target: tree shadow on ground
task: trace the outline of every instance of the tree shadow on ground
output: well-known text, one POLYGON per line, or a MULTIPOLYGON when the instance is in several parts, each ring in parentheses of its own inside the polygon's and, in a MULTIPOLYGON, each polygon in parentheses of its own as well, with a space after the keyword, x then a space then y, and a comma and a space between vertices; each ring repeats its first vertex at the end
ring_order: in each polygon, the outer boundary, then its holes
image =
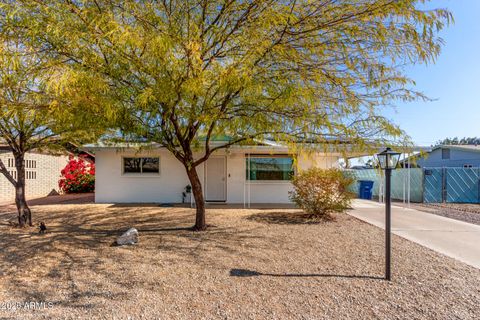
POLYGON ((185 206, 168 203, 117 203, 109 205, 109 208, 141 208, 164 208, 173 207, 188 208, 185 206))
MULTIPOLYGON (((110 293, 104 297, 111 298, 128 292, 128 282, 123 271, 129 272, 129 259, 153 264, 160 263, 174 264, 189 263, 202 266, 226 268, 226 266, 217 261, 218 255, 238 255, 243 243, 259 239, 258 244, 252 247, 251 252, 243 253, 244 256, 255 255, 255 249, 268 247, 268 237, 252 231, 258 226, 210 226, 206 232, 195 232, 190 229, 195 219, 193 210, 178 208, 158 208, 133 207, 111 208, 103 206, 72 206, 57 207, 33 207, 36 221, 46 221, 47 233, 39 235, 37 227, 21 229, 0 225, 0 276, 8 287, 16 293, 28 299, 43 301, 55 300, 57 304, 67 305, 74 308, 89 308, 93 306, 84 301, 88 297, 102 294, 100 288, 94 290, 86 285, 80 286, 76 285, 88 280, 79 279, 78 272, 82 270, 113 283, 122 292, 110 293), (126 247, 111 247, 113 241, 130 227, 139 229, 140 241, 138 245, 126 247), (49 286, 38 286, 38 281, 47 281, 59 283, 67 293, 66 299, 57 299, 49 286), (116 265, 126 270, 112 270, 108 263, 119 260, 124 262, 116 265), (36 269, 35 273, 18 271, 36 269), (157 262, 159 251, 163 260, 157 262)), ((141 284, 155 288, 155 283, 149 284, 141 284)))
MULTIPOLYGON (((194 220, 194 211, 177 208, 155 208, 142 211, 142 207, 121 208, 124 210, 101 209, 94 207, 81 209, 73 206, 69 209, 63 209, 35 211, 37 222, 44 221, 47 226, 47 232, 43 234, 38 234, 38 227, 28 227, 24 229, 13 228, 4 223, 0 224, 0 242, 3 248, 0 252, 0 261, 9 261, 11 257, 13 262, 22 262, 38 249, 47 249, 58 244, 75 248, 91 249, 95 250, 108 246, 120 235, 131 227, 135 228, 139 231, 141 241, 139 245, 145 249, 158 250, 158 243, 166 250, 179 250, 178 253, 182 253, 182 248, 172 241, 168 243, 151 241, 156 238, 160 239, 168 234, 173 239, 179 239, 201 241, 214 247, 220 246, 234 249, 246 238, 259 238, 250 232, 251 229, 242 229, 209 225, 209 229, 204 232, 193 232, 192 227, 194 220), (9 256, 9 252, 16 253, 9 256)), ((190 245, 187 241, 185 245, 190 245)))
POLYGON ((50 195, 45 197, 34 199, 27 201, 30 206, 56 205, 84 204, 93 204, 95 200, 95 196, 94 193, 83 193, 79 194, 72 194, 54 195, 50 195))
POLYGON ((301 225, 310 224, 321 224, 331 222, 336 220, 333 218, 328 218, 326 219, 314 217, 310 214, 305 213, 302 211, 297 211, 293 212, 289 211, 284 212, 278 211, 280 212, 271 212, 254 214, 247 217, 247 220, 253 221, 261 223, 274 224, 281 224, 285 225, 290 224, 303 224, 301 225))
MULTIPOLYGON (((84 193, 80 194, 74 194, 52 195, 47 196, 35 199, 27 200, 27 202, 30 207, 37 206, 63 205, 86 204, 93 204, 95 197, 94 193, 84 193)), ((16 219, 17 209, 15 203, 11 202, 12 203, 0 203, 0 219, 8 219, 12 220, 16 219)))
POLYGON ((313 277, 330 278, 365 279, 380 280, 384 280, 383 277, 368 275, 352 275, 330 274, 321 274, 317 273, 313 274, 284 273, 285 274, 264 273, 252 270, 244 269, 230 269, 230 276, 235 277, 253 277, 257 276, 280 277, 313 277))

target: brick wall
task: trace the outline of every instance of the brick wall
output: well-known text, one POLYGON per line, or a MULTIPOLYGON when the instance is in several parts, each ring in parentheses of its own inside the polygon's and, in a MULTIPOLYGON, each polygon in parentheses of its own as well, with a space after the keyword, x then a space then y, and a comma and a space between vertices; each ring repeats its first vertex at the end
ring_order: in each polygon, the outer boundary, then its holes
MULTIPOLYGON (((57 156, 35 153, 28 153, 25 158, 26 172, 26 192, 27 198, 34 198, 46 196, 53 191, 59 192, 58 181, 60 177, 60 171, 64 168, 68 161, 68 156, 57 156)), ((11 183, 0 173, 0 202, 14 201, 15 197, 15 190, 11 183)), ((3 152, 0 156, 7 169, 13 173, 14 178, 16 178, 16 173, 13 156, 11 153, 3 152)))

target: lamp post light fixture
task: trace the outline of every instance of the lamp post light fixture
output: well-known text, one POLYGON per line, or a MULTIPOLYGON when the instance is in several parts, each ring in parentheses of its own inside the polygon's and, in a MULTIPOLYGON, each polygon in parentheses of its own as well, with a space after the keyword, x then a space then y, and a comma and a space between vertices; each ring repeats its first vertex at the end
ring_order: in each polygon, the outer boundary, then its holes
POLYGON ((398 163, 400 157, 400 153, 392 151, 391 148, 387 148, 377 155, 378 163, 382 170, 385 170, 385 238, 385 279, 389 281, 391 280, 391 173, 396 167, 398 163))

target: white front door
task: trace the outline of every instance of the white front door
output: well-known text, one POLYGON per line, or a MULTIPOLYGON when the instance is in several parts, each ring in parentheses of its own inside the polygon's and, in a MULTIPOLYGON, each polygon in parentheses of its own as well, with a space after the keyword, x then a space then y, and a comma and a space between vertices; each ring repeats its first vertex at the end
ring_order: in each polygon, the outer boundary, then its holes
POLYGON ((205 166, 206 173, 205 178, 205 189, 206 201, 226 201, 226 157, 211 157, 206 161, 205 166))

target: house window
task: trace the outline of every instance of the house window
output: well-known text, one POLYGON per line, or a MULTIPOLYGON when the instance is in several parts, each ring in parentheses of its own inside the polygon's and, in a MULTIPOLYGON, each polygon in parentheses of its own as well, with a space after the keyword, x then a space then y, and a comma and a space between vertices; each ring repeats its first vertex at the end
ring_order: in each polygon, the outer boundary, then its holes
POLYGON ((255 155, 251 157, 247 157, 246 162, 246 179, 253 181, 286 181, 291 180, 294 174, 293 163, 293 158, 289 156, 285 156, 281 155, 277 156, 265 155, 255 155))
POLYGON ((450 149, 442 149, 442 159, 446 160, 450 159, 450 149))
POLYGON ((9 171, 9 173, 13 179, 17 180, 17 172, 15 171, 9 171))
POLYGON ((25 173, 27 181, 28 180, 35 180, 36 178, 36 171, 26 171, 25 173))
POLYGON ((25 160, 25 167, 29 169, 33 169, 36 168, 36 161, 34 160, 25 160))
POLYGON ((160 174, 159 158, 157 157, 124 157, 123 160, 123 174, 160 174))
MULTIPOLYGON (((36 169, 37 165, 36 164, 36 160, 24 160, 24 162, 25 168, 30 169, 36 169)), ((11 168, 15 167, 15 160, 12 158, 8 158, 7 161, 7 167, 9 167, 11 168)))

